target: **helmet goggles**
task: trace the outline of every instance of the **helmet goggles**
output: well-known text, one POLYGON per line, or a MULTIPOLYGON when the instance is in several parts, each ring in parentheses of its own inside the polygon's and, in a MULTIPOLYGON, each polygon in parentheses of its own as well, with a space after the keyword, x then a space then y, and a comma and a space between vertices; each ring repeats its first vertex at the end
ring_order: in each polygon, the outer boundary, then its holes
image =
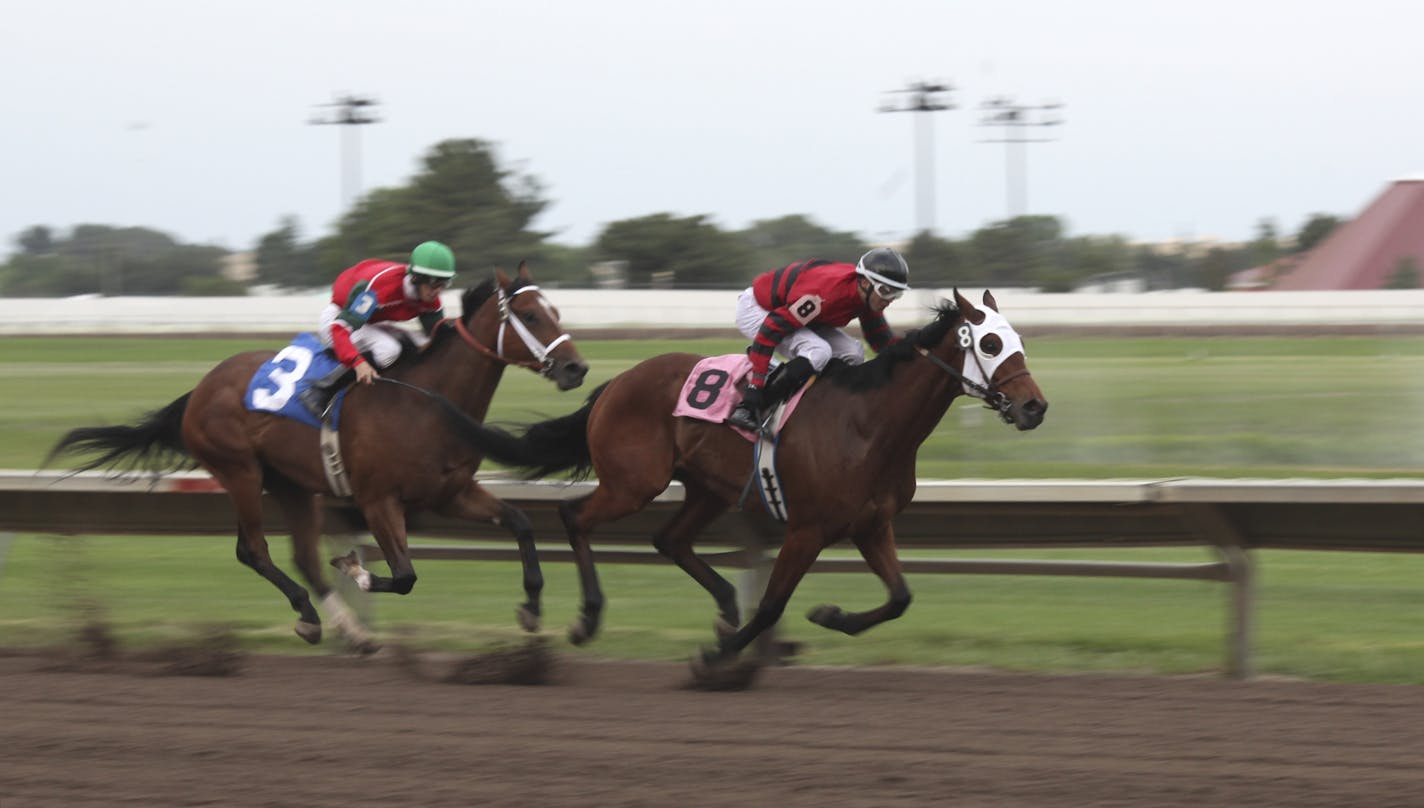
POLYGON ((890 301, 898 299, 908 290, 908 286, 881 275, 863 266, 857 267, 857 272, 870 280, 875 293, 885 300, 890 301))

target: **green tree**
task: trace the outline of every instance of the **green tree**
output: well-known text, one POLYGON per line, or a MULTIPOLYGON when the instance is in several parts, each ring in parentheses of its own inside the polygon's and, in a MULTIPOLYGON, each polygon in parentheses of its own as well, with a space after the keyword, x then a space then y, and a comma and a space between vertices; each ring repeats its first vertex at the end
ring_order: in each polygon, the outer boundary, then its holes
POLYGON ((1198 274, 1200 286, 1212 291, 1223 291, 1231 275, 1242 270, 1257 266, 1254 262, 1255 250, 1249 245, 1244 248, 1236 249, 1215 247, 1207 251, 1200 264, 1198 274))
POLYGON ((906 245, 903 254, 911 270, 910 280, 913 287, 926 288, 949 288, 957 286, 967 287, 980 284, 984 279, 966 262, 964 246, 951 240, 939 238, 928 231, 921 231, 906 245))
POLYGON ((1066 292, 1093 278, 1131 276, 1135 271, 1133 250, 1124 238, 1117 236, 1085 236, 1067 240, 1060 244, 1055 259, 1044 264, 1034 284, 1047 292, 1066 292))
POLYGON ((29 228, 19 234, 15 243, 21 250, 23 254, 32 256, 48 254, 54 250, 54 239, 52 231, 47 226, 38 225, 29 228))
POLYGON ((754 264, 754 251, 737 235, 722 232, 702 215, 678 218, 666 213, 610 223, 600 234, 592 247, 596 261, 627 261, 629 285, 636 287, 661 286, 687 288, 721 288, 745 286, 762 268, 754 264))
POLYGON ((1399 258, 1391 274, 1384 285, 1385 289, 1415 289, 1420 288, 1420 275, 1417 257, 1410 255, 1399 258))
MULTIPOLYGON (((110 295, 185 295, 184 286, 192 279, 220 278, 225 250, 214 247, 181 244, 165 233, 145 228, 118 228, 105 225, 83 224, 74 228, 66 238, 52 238, 42 254, 23 253, 14 257, 4 275, 0 293, 10 296, 61 296, 91 293, 110 295)), ((30 228, 28 235, 47 228, 30 228)), ((29 242, 38 249, 41 239, 29 242)))
POLYGON ((564 286, 575 287, 583 287, 592 286, 593 280, 589 271, 589 249, 552 243, 546 243, 540 247, 537 257, 530 257, 531 270, 540 284, 552 287, 564 286))
POLYGON ((1317 213, 1309 217, 1295 237, 1294 252, 1304 252, 1314 248, 1334 231, 1342 222, 1337 216, 1317 213))
POLYGON ((1262 218, 1257 225, 1256 236, 1249 246, 1253 266, 1264 266, 1273 262, 1283 255, 1284 251, 1279 242, 1277 227, 1273 220, 1262 218))
POLYGON ((833 261, 852 262, 865 252, 866 246, 859 236, 853 233, 831 231, 815 223, 804 215, 796 214, 756 222, 735 235, 753 252, 752 264, 759 271, 782 267, 794 262, 815 258, 833 261))
POLYGON ((1026 287, 1038 285, 1041 280, 1055 277, 1063 233, 1062 223, 1056 217, 1036 215, 1017 217, 1007 221, 997 222, 974 232, 968 240, 970 272, 993 287, 1026 287))
POLYGON ((281 220, 279 229, 263 236, 259 241, 255 254, 257 278, 261 282, 287 288, 302 288, 323 286, 332 280, 324 276, 317 263, 314 247, 301 244, 297 220, 290 215, 281 220))
MULTIPOLYGON (((337 224, 336 232, 298 250, 308 253, 317 284, 329 284, 341 270, 367 257, 404 261, 416 245, 428 239, 446 242, 454 252, 457 267, 464 278, 481 278, 496 266, 511 269, 526 258, 536 268, 542 258, 553 264, 569 254, 543 244, 548 235, 531 228, 531 222, 547 205, 538 178, 500 167, 492 146, 480 140, 448 140, 435 145, 422 159, 422 166, 408 186, 371 190, 337 224)), ((281 228, 261 239, 276 255, 295 246, 281 228)), ((577 275, 574 269, 559 265, 555 273, 577 275)))
POLYGON ((501 168, 489 143, 474 138, 440 142, 423 158, 423 166, 408 186, 394 189, 378 189, 366 195, 341 221, 336 234, 319 242, 315 249, 322 273, 329 279, 352 263, 372 256, 402 261, 416 244, 432 239, 444 242, 454 250, 460 272, 484 274, 498 265, 510 270, 521 260, 539 257, 547 234, 531 229, 531 222, 547 205, 537 178, 501 168))

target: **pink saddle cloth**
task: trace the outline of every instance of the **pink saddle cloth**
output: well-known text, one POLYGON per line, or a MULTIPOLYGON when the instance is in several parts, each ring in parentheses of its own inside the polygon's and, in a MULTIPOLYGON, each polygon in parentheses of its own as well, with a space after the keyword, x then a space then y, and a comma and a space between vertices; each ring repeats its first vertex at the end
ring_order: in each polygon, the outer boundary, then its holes
MULTIPOLYGON (((716 423, 724 422, 741 398, 738 385, 751 369, 750 360, 743 354, 731 354, 705 358, 696 364, 685 381, 672 414, 716 423)), ((805 390, 805 385, 785 404, 779 421, 772 426, 776 432, 786 423, 805 390)), ((733 430, 751 442, 757 439, 756 434, 732 425, 733 430)))

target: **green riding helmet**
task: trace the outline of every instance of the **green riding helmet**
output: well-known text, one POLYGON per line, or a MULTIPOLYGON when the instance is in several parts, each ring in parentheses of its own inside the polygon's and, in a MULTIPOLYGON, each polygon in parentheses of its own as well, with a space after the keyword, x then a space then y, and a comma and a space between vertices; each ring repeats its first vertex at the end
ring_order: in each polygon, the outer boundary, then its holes
POLYGON ((427 241, 418 245, 412 252, 408 272, 425 278, 449 280, 455 276, 455 263, 453 252, 444 244, 437 241, 427 241))

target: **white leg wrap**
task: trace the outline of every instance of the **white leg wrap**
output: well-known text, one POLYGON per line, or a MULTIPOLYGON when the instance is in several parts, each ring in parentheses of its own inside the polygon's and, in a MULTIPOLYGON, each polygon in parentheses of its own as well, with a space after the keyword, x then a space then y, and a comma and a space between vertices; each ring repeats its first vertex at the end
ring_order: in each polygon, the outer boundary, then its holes
POLYGON ((352 643, 357 644, 369 642, 370 635, 337 592, 332 591, 322 599, 322 605, 327 614, 329 622, 338 633, 352 643))
POLYGON ((370 591, 371 574, 361 565, 354 551, 336 562, 339 570, 352 579, 361 591, 370 591))

